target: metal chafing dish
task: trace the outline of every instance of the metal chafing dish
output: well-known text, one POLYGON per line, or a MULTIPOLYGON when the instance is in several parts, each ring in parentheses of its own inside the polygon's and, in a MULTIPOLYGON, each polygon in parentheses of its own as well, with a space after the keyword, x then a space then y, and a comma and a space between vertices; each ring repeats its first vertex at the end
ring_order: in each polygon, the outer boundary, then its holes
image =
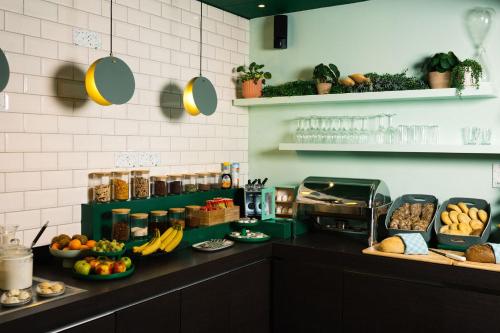
POLYGON ((312 223, 318 229, 338 232, 351 235, 368 241, 370 247, 377 241, 378 230, 382 225, 391 203, 391 199, 388 188, 382 180, 323 177, 307 177, 299 187, 296 201, 295 218, 312 223))

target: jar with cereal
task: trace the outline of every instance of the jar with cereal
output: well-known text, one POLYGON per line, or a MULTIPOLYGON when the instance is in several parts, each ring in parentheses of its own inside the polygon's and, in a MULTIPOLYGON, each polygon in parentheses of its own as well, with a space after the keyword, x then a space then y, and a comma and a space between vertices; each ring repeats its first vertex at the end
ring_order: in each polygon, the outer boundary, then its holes
POLYGON ((131 195, 132 199, 145 199, 149 197, 149 170, 135 170, 131 172, 131 195))
POLYGON ((112 200, 117 201, 125 201, 129 199, 129 171, 116 171, 111 173, 112 195, 112 200))
POLYGON ((89 196, 91 202, 100 203, 109 203, 111 199, 111 191, 110 178, 111 174, 106 172, 98 172, 94 173, 89 173, 89 196))

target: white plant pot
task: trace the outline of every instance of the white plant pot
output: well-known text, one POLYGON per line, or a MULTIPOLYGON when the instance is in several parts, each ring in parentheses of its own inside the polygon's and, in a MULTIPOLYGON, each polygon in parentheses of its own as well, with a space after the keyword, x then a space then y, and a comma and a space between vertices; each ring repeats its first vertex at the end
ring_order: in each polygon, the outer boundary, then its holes
POLYGON ((464 72, 464 87, 471 87, 475 86, 477 82, 476 81, 472 76, 472 72, 469 67, 464 72))

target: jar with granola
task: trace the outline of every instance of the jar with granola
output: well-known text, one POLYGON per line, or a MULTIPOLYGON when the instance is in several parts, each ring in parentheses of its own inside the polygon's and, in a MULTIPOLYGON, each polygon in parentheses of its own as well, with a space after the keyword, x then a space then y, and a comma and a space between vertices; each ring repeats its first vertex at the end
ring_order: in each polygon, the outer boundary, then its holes
POLYGON ((110 178, 111 174, 106 172, 97 172, 89 174, 89 196, 91 202, 100 203, 109 203, 111 199, 111 191, 110 178))
POLYGON ((125 201, 129 199, 129 171, 116 171, 111 173, 112 196, 112 200, 117 201, 125 201))
POLYGON ((149 197, 149 170, 132 170, 131 173, 131 195, 132 199, 145 199, 149 197))

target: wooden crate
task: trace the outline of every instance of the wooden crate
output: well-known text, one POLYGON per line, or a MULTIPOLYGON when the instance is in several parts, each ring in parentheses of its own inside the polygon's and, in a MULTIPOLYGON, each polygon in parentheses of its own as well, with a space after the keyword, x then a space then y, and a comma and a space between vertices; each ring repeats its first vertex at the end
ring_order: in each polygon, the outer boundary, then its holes
POLYGON ((200 226, 211 226, 219 224, 231 222, 239 219, 240 215, 240 210, 238 206, 235 207, 205 212, 206 211, 197 211, 193 212, 192 218, 195 222, 192 224, 197 224, 200 226))

